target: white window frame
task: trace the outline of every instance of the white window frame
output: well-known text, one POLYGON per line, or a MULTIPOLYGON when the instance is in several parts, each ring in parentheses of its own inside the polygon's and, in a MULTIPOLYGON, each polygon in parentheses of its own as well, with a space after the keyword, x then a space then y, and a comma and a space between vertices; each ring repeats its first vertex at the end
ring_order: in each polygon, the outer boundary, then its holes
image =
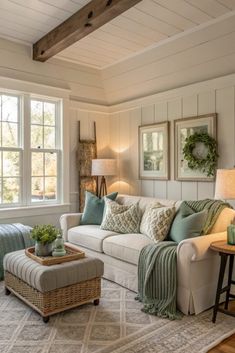
MULTIPOLYGON (((57 154, 57 185, 56 194, 57 198, 54 200, 32 201, 31 197, 32 181, 32 175, 30 175, 30 196, 28 196, 28 204, 33 205, 41 205, 62 204, 62 178, 61 180, 62 172, 62 162, 61 164, 62 156, 62 138, 61 134, 62 128, 62 104, 61 100, 57 100, 53 98, 48 98, 32 95, 30 95, 29 100, 29 105, 32 100, 36 100, 42 102, 55 103, 55 148, 53 149, 41 148, 39 149, 31 147, 31 120, 29 126, 29 133, 30 139, 29 143, 30 153, 28 165, 30 165, 30 171, 31 169, 31 153, 36 152, 43 153, 52 152, 57 154)), ((29 106, 30 114, 30 121, 31 119, 31 109, 29 106)), ((43 126, 45 125, 40 125, 43 126)))
MULTIPOLYGON (((0 95, 5 95, 15 97, 19 98, 18 99, 19 104, 18 109, 18 140, 19 144, 18 147, 4 147, 0 146, 0 150, 1 152, 8 151, 19 152, 20 159, 19 170, 19 185, 20 189, 19 196, 19 202, 15 203, 5 203, 0 202, 0 209, 7 209, 13 207, 19 207, 22 205, 23 197, 22 198, 23 192, 23 170, 22 166, 23 162, 23 156, 22 135, 22 126, 23 122, 22 113, 22 96, 23 95, 12 92, 6 92, 5 90, 1 89, 0 90, 0 95)), ((1 186, 1 190, 3 190, 3 176, 1 176, 0 181, 1 186)), ((3 173, 3 160, 0 162, 2 163, 1 168, 3 173)), ((1 131, 1 138, 2 136, 2 129, 1 131)))
POLYGON ((9 210, 22 210, 22 212, 16 212, 21 216, 25 215, 29 209, 35 209, 35 211, 30 213, 34 214, 37 209, 41 211, 44 206, 46 212, 48 212, 48 208, 63 206, 69 205, 64 203, 64 183, 62 170, 64 157, 63 152, 64 152, 63 125, 63 98, 45 96, 38 94, 34 94, 10 91, 0 88, 0 94, 19 97, 19 121, 18 119, 19 126, 18 134, 19 142, 19 147, 0 147, 0 151, 19 151, 20 155, 20 188, 19 203, 8 203, 6 204, 0 203, 0 219, 9 216, 11 218, 16 217, 9 214, 9 210), (57 198, 54 200, 45 200, 33 202, 31 198, 31 154, 33 151, 38 152, 51 152, 53 149, 31 149, 31 100, 36 100, 54 103, 56 104, 56 119, 55 126, 56 142, 54 152, 57 152, 57 198))

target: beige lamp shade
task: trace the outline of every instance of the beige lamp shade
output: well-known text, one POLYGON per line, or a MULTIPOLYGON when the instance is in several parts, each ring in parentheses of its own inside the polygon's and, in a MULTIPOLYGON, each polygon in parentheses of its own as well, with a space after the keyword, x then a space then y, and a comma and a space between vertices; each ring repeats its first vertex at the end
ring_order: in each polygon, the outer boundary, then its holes
POLYGON ((117 170, 116 160, 114 159, 93 159, 92 162, 92 175, 95 176, 107 176, 116 175, 116 168, 117 170))
POLYGON ((215 195, 215 199, 221 199, 226 200, 226 199, 230 200, 235 199, 235 169, 218 169, 217 172, 216 178, 215 195))

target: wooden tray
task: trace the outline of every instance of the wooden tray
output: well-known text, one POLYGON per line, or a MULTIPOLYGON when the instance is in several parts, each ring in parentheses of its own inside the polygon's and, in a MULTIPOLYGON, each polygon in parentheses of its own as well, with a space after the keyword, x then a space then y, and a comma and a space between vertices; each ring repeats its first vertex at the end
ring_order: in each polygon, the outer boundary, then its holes
POLYGON ((77 260, 85 257, 85 253, 75 246, 65 244, 66 255, 59 257, 55 257, 51 256, 43 257, 37 256, 35 253, 35 247, 32 247, 25 249, 25 254, 32 259, 42 265, 48 266, 62 263, 77 260))

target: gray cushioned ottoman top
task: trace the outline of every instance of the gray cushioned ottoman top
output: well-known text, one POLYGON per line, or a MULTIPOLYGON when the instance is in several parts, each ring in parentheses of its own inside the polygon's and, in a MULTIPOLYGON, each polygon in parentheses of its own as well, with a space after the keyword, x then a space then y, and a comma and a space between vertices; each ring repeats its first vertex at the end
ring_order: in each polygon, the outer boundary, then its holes
POLYGON ((20 250, 9 253, 5 255, 3 263, 4 269, 22 280, 34 288, 41 292, 46 292, 71 285, 89 280, 103 275, 104 266, 102 261, 98 259, 90 257, 86 257, 83 259, 50 266, 44 266, 31 259, 25 255, 25 250, 20 250))

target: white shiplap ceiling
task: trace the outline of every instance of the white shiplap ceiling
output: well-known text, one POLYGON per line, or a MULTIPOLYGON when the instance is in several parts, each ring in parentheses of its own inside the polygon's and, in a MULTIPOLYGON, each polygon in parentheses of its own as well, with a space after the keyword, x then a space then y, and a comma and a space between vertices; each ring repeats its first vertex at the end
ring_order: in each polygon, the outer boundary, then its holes
MULTIPOLYGON (((57 55, 58 58, 69 61, 98 68, 104 68, 126 58, 139 53, 170 38, 186 33, 202 25, 210 22, 235 10, 235 0, 143 0, 135 6, 94 32, 68 48, 57 55)), ((25 43, 31 45, 44 35, 86 4, 90 0, 0 0, 0 37, 7 38, 14 41, 20 41, 25 43)))

